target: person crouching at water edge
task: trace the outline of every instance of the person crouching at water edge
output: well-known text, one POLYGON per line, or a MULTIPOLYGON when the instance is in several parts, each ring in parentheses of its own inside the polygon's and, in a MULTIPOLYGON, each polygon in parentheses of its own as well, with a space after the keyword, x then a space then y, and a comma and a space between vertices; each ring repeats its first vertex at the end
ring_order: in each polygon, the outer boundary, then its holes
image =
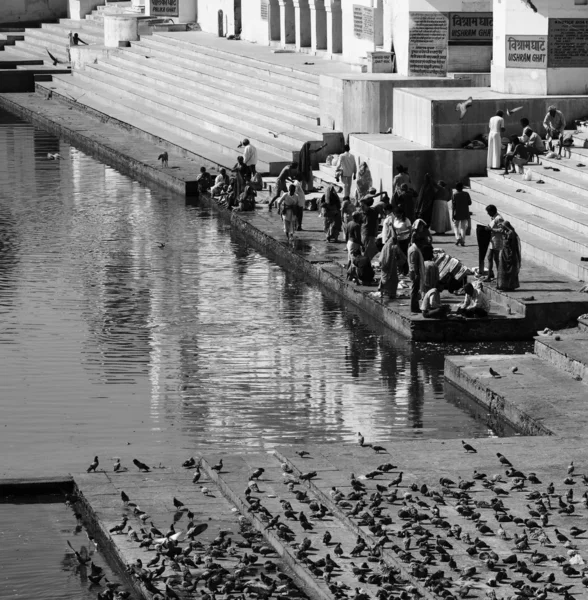
POLYGON ((295 185, 291 184, 288 189, 288 191, 281 196, 278 202, 278 211, 282 218, 284 227, 284 231, 289 240, 294 237, 295 232, 297 228, 298 196, 295 185))

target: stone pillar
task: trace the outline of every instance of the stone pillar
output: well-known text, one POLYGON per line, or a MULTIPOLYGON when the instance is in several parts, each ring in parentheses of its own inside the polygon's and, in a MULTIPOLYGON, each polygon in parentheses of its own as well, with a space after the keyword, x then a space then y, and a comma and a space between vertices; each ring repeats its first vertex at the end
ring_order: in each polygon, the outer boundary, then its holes
POLYGON ((135 15, 121 14, 104 14, 104 45, 107 47, 119 47, 119 42, 127 42, 139 40, 138 25, 138 19, 135 15))
POLYGON ((284 47, 287 44, 296 44, 295 12, 293 0, 279 0, 280 10, 280 20, 281 42, 284 47))
POLYGON ((493 7, 494 24, 493 39, 493 57, 491 73, 491 88, 502 93, 517 93, 534 95, 586 94, 588 77, 588 54, 585 44, 584 24, 588 18, 585 5, 544 0, 494 0, 493 7))
POLYGON ((296 45, 297 49, 311 46, 311 15, 309 3, 309 0, 293 0, 295 13, 295 21, 296 45))
POLYGON ((342 53, 343 49, 342 22, 341 0, 327 0, 325 6, 327 21, 327 52, 330 54, 335 54, 342 53))
POLYGON ((270 41, 280 41, 281 37, 280 12, 280 5, 278 0, 269 0, 268 9, 268 29, 269 27, 268 35, 270 41))
POLYGON ((325 0, 310 0, 311 22, 311 47, 313 51, 322 50, 327 50, 327 15, 325 9, 325 0))

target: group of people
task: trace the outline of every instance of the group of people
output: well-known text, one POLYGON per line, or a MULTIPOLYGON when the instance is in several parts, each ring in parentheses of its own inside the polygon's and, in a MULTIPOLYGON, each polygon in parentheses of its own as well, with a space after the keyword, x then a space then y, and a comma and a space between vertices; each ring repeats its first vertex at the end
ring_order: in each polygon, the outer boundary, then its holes
POLYGON ((545 141, 539 134, 531 128, 529 119, 525 118, 519 119, 522 130, 520 135, 513 134, 506 140, 502 137, 505 131, 504 112, 500 110, 489 120, 488 151, 487 167, 491 169, 499 169, 504 167, 504 175, 521 169, 535 159, 547 153, 551 157, 561 157, 562 153, 569 152, 569 146, 573 145, 573 138, 571 132, 565 133, 566 120, 562 112, 556 106, 550 105, 543 121, 543 127, 545 131, 545 141))
POLYGON ((257 193, 265 187, 261 174, 257 170, 257 150, 248 139, 244 139, 238 146, 243 148, 243 154, 237 157, 237 162, 228 174, 226 169, 222 169, 213 181, 211 175, 207 172, 205 167, 201 167, 201 172, 197 179, 200 192, 208 192, 223 205, 233 210, 246 211, 251 211, 255 209, 257 193))

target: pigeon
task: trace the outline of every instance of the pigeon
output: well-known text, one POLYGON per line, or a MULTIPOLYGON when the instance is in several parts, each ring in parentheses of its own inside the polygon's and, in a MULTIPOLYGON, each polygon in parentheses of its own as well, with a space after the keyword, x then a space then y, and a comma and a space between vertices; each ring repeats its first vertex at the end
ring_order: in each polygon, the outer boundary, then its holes
POLYGON ((89 473, 92 472, 96 472, 96 470, 99 465, 99 460, 97 455, 96 457, 95 455, 94 460, 91 465, 87 468, 87 472, 89 473))
POLYGON ((506 112, 508 117, 523 109, 525 107, 521 106, 517 106, 519 107, 511 108, 512 109, 507 108, 506 112))
POLYGON ((455 110, 460 113, 460 120, 462 120, 465 116, 469 107, 471 107, 473 103, 473 99, 474 98, 470 97, 465 101, 457 104, 455 110))
POLYGON ((462 445, 465 451, 469 453, 477 453, 477 451, 474 447, 462 440, 462 445))
POLYGON ((150 472, 150 467, 140 461, 136 459, 133 459, 133 462, 137 468, 141 471, 148 472, 150 472))
POLYGON ((357 433, 358 439, 358 444, 363 447, 364 445, 365 439, 361 432, 359 432, 357 433))
POLYGON ((121 470, 121 463, 120 458, 117 458, 113 468, 114 472, 120 472, 121 470))
POLYGON ((124 503, 124 504, 128 504, 130 499, 128 495, 123 491, 121 491, 121 498, 124 503))
POLYGON ((168 167, 168 161, 169 157, 167 152, 165 150, 163 153, 158 156, 158 161, 160 160, 162 164, 162 167, 168 167))
POLYGON ((378 445, 375 445, 372 448, 376 453, 385 452, 386 454, 387 450, 383 447, 378 445))
POLYGON ((261 468, 257 468, 250 476, 249 479, 252 480, 258 480, 260 476, 264 473, 265 469, 260 467, 261 468))
POLYGON ((490 366, 489 371, 490 375, 495 378, 501 378, 501 375, 497 372, 491 367, 490 366))
POLYGON ((511 368, 511 371, 513 374, 518 372, 518 367, 515 366, 511 368))
POLYGON ((497 456, 501 464, 506 465, 504 466, 512 467, 512 463, 503 455, 501 453, 497 453, 497 456))
POLYGON ((307 451, 303 450, 301 451, 296 451, 296 454, 302 458, 306 457, 304 456, 308 456, 311 454, 307 451))
POLYGON ((219 462, 211 467, 211 470, 213 470, 219 473, 222 471, 223 465, 223 460, 221 459, 220 458, 219 462))
POLYGON ((58 59, 52 54, 51 54, 48 49, 47 52, 53 63, 53 66, 55 66, 58 64, 63 64, 64 61, 62 61, 58 59))

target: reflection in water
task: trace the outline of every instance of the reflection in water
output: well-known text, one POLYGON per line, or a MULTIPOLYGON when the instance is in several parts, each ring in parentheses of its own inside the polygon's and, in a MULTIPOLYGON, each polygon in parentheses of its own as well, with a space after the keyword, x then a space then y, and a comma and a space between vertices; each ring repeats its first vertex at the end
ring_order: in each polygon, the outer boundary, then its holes
POLYGON ((180 449, 210 447, 233 450, 268 448, 283 443, 353 442, 358 429, 368 438, 488 436, 488 427, 443 397, 443 351, 434 346, 417 346, 379 331, 313 286, 267 260, 239 238, 206 207, 186 206, 184 199, 150 190, 47 134, 4 115, 0 116, 0 276, 2 412, 6 435, 0 436, 0 450, 18 462, 21 449, 44 464, 53 458, 66 467, 78 460, 71 451, 81 449, 89 456, 105 447, 115 456, 126 447, 180 449), (64 160, 49 161, 46 153, 59 151, 64 160))

